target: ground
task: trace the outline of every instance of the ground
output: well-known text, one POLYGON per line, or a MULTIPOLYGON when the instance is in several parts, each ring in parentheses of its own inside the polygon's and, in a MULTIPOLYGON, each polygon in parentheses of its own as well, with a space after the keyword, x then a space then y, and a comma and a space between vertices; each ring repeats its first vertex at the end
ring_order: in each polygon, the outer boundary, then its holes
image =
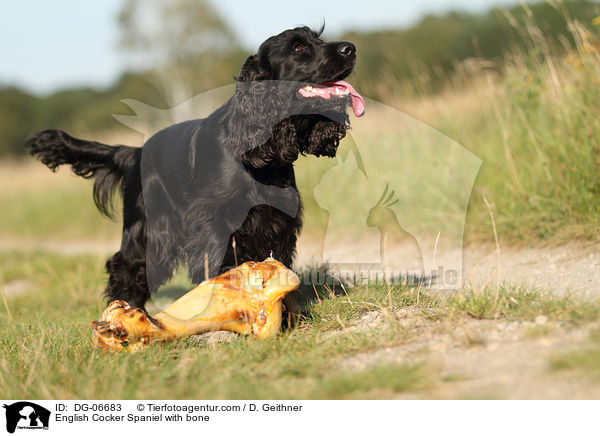
MULTIPOLYGON (((425 321, 410 311, 405 311, 403 321, 414 330, 414 340, 406 344, 351 356, 340 361, 342 368, 363 369, 379 364, 418 362, 426 360, 438 381, 422 391, 399 394, 396 398, 467 399, 472 398, 507 399, 574 399, 597 398, 600 394, 600 385, 590 385, 589 380, 569 374, 552 372, 551 362, 553 358, 562 353, 587 347, 590 331, 598 326, 594 324, 579 328, 574 328, 550 321, 543 315, 537 317, 536 321, 512 321, 464 319, 443 323, 436 321, 425 321)), ((379 315, 370 313, 365 318, 371 318, 379 315)))
POLYGON ((461 291, 446 293, 406 287, 356 287, 336 296, 323 289, 296 326, 283 332, 279 337, 263 342, 226 333, 210 334, 167 346, 159 346, 134 356, 117 356, 91 348, 88 323, 99 316, 104 303, 100 298, 103 282, 102 264, 110 241, 54 245, 47 241, 36 251, 16 251, 9 241, 4 241, 2 259, 6 302, 0 317, 0 326, 5 333, 0 340, 0 385, 9 397, 112 398, 141 398, 148 395, 177 398, 540 398, 599 398, 600 386, 598 382, 600 313, 597 297, 600 281, 596 268, 599 254, 592 245, 574 244, 546 249, 501 249, 501 287, 496 286, 498 260, 495 247, 467 246, 465 257, 465 287, 461 291))

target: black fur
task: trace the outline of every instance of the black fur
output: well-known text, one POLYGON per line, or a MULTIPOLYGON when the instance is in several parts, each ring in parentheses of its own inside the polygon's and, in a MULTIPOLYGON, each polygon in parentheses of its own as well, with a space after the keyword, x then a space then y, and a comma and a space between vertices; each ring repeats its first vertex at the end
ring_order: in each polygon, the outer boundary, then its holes
POLYGON ((349 126, 346 109, 350 102, 350 96, 323 99, 298 97, 298 82, 316 84, 343 79, 352 71, 356 57, 353 44, 343 42, 326 43, 320 39, 320 33, 303 27, 286 31, 265 41, 256 53, 246 60, 237 79, 236 91, 229 101, 207 118, 183 122, 164 129, 148 140, 143 148, 112 146, 73 138, 62 131, 47 130, 28 140, 29 151, 51 169, 67 163, 77 175, 94 179, 94 198, 99 210, 111 216, 111 195, 120 183, 123 200, 123 236, 120 250, 107 261, 106 267, 110 277, 105 293, 108 299, 124 299, 134 306, 143 307, 151 292, 168 279, 179 262, 186 262, 191 280, 196 283, 204 279, 204 260, 207 255, 211 276, 234 265, 234 254, 231 242, 235 238, 238 261, 263 260, 272 252, 274 257, 291 268, 295 253, 296 240, 302 224, 300 200, 296 186, 293 163, 301 153, 333 157, 349 126))

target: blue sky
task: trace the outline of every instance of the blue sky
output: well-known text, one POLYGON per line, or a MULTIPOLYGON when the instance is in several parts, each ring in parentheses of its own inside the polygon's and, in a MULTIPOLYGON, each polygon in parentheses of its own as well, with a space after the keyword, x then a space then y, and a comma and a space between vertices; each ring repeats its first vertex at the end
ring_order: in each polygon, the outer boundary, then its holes
MULTIPOLYGON (((104 0, 93 2, 77 0, 21 0, 14 2, 4 2, 0 10, 0 40, 2 44, 3 59, 0 65, 0 85, 15 84, 37 93, 47 93, 60 88, 86 85, 100 87, 109 85, 124 70, 130 65, 127 58, 117 50, 118 31, 116 17, 123 0, 104 0)), ((333 36, 349 29, 372 30, 382 28, 406 27, 427 13, 438 13, 455 9, 473 11, 483 11, 494 5, 513 5, 517 0, 426 0, 412 1, 368 0, 359 1, 351 0, 337 1, 305 0, 301 2, 213 0, 214 4, 249 50, 253 50, 267 37, 293 26, 302 24, 317 26, 325 19, 327 26, 326 35, 333 36)))

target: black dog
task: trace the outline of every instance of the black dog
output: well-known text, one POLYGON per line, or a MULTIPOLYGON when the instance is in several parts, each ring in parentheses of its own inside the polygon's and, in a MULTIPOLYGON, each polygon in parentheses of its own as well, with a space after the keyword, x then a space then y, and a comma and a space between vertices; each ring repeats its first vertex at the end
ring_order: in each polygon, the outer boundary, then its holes
POLYGON ((110 277, 105 294, 110 299, 121 299, 142 308, 152 292, 168 279, 180 262, 187 264, 190 278, 196 284, 205 278, 204 264, 208 258, 210 276, 230 268, 235 261, 262 260, 271 255, 291 268, 295 252, 296 240, 301 227, 301 205, 296 187, 293 164, 300 153, 333 157, 349 125, 346 108, 351 105, 358 116, 363 115, 364 101, 349 84, 340 80, 352 73, 356 58, 355 46, 348 42, 325 43, 319 33, 304 27, 286 31, 265 41, 257 53, 246 60, 237 79, 236 91, 231 99, 207 118, 188 121, 171 126, 157 133, 140 148, 107 145, 74 138, 61 131, 47 130, 28 140, 31 153, 52 170, 63 164, 69 164, 76 175, 94 179, 94 200, 100 211, 111 217, 111 195, 120 183, 123 200, 123 231, 121 249, 107 261, 106 267, 110 277))

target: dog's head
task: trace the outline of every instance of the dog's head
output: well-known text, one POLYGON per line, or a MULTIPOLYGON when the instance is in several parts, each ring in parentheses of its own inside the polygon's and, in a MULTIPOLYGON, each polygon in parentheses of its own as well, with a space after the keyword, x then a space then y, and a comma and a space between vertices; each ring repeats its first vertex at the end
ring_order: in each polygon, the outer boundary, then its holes
POLYGON ((321 33, 305 27, 299 27, 281 33, 266 40, 260 47, 257 53, 248 57, 237 78, 239 93, 248 97, 245 104, 249 107, 253 105, 253 115, 267 122, 274 122, 272 127, 280 132, 279 122, 290 123, 294 126, 298 148, 297 152, 331 156, 335 154, 340 139, 344 137, 349 121, 346 110, 350 106, 358 117, 364 113, 364 100, 349 83, 343 81, 353 70, 356 60, 356 48, 351 42, 325 42, 320 37, 321 33))

